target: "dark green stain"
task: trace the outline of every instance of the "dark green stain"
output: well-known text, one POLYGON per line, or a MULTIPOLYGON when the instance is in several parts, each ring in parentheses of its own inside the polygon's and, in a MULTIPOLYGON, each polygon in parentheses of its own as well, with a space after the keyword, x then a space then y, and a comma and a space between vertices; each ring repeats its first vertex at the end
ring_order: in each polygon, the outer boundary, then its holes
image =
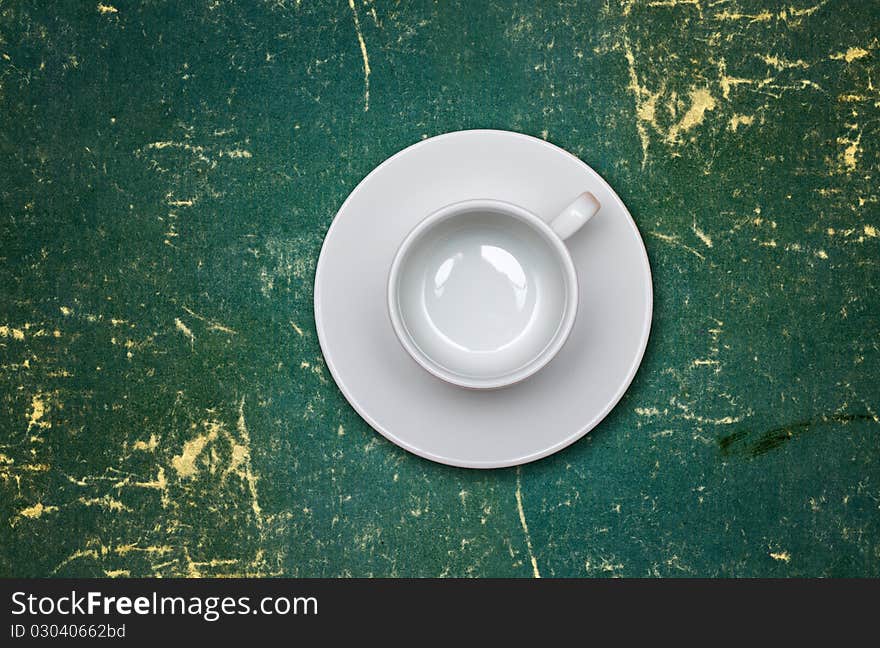
POLYGON ((831 422, 848 423, 856 421, 878 423, 876 416, 865 414, 858 415, 844 414, 824 415, 816 419, 796 422, 756 434, 746 429, 740 430, 720 438, 718 442, 722 455, 739 455, 753 458, 766 453, 807 432, 813 430, 818 426, 828 426, 831 422))

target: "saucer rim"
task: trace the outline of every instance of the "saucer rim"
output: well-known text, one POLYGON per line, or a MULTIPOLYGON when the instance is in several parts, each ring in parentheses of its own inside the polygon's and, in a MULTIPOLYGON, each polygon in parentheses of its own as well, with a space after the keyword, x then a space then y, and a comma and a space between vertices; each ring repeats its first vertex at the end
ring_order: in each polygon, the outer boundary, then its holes
POLYGON ((372 428, 394 444, 422 458, 439 463, 456 467, 484 470, 517 466, 536 461, 560 451, 581 439, 600 423, 618 404, 632 383, 641 365, 650 337, 653 320, 653 275, 643 238, 625 203, 603 177, 577 156, 545 140, 522 133, 498 129, 467 129, 444 133, 421 140, 399 151, 382 162, 360 180, 337 211, 324 237, 316 266, 313 303, 316 331, 319 343, 325 363, 338 388, 351 406, 372 428), (325 344, 322 309, 320 305, 322 292, 317 280, 326 261, 324 253, 330 239, 338 224, 339 216, 373 176, 378 174, 398 158, 411 151, 441 139, 454 139, 473 134, 498 135, 517 138, 541 145, 571 158, 593 178, 610 191, 620 203, 630 228, 635 232, 647 276, 645 320, 643 321, 639 348, 617 392, 599 412, 572 434, 544 449, 517 457, 501 460, 470 460, 444 456, 424 450, 400 438, 379 424, 361 404, 341 379, 336 369, 332 355, 325 344))

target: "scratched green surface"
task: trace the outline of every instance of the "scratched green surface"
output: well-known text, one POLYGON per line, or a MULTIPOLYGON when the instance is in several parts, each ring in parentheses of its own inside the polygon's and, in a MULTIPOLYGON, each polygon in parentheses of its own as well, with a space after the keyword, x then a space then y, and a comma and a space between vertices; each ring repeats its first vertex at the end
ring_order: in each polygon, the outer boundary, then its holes
POLYGON ((353 1, 0 3, 0 576, 288 575, 295 576, 880 576, 880 146, 880 5, 868 2, 737 0, 515 3, 353 1), (628 204, 645 238, 652 263, 656 301, 652 337, 643 366, 624 400, 595 432, 563 453, 517 470, 472 472, 435 465, 407 454, 375 434, 347 405, 323 365, 312 318, 312 280, 320 243, 338 207, 360 179, 387 156, 426 136, 473 127, 504 128, 542 136, 578 155, 605 176, 628 204))

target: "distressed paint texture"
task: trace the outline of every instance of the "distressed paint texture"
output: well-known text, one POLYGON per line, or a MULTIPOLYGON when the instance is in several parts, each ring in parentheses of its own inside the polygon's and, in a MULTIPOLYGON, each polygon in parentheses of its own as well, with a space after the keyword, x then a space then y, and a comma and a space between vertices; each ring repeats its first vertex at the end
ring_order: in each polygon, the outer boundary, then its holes
POLYGON ((814 0, 514 3, 271 0, 266 2, 5 3, 0 9, 0 545, 0 576, 288 575, 293 576, 639 576, 880 575, 880 213, 878 192, 880 109, 880 10, 873 4, 814 0), (627 396, 596 431, 564 452, 518 470, 472 472, 435 465, 406 454, 371 431, 347 405, 325 370, 312 321, 312 280, 320 244, 338 206, 362 177, 390 154, 427 136, 475 126, 510 129, 541 136, 572 151, 599 170, 627 202, 645 237, 654 272, 656 317, 645 361, 627 396))

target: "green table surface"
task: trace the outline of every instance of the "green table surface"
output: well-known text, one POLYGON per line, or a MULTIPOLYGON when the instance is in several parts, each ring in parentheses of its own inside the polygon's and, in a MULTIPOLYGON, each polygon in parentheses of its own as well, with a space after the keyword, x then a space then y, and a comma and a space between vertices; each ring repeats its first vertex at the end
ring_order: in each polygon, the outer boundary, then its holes
POLYGON ((880 575, 880 146, 880 4, 860 1, 682 0, 576 2, 198 1, 176 3, 105 0, 98 2, 4 2, 0 13, 0 576, 731 576, 880 575), (542 137, 573 152, 600 172, 626 201, 645 239, 654 272, 655 318, 645 361, 626 396, 602 424, 570 449, 518 469, 471 471, 436 465, 406 453, 371 430, 347 404, 323 364, 313 321, 313 277, 322 238, 346 195, 384 158, 425 137, 465 128, 509 129, 542 137))

